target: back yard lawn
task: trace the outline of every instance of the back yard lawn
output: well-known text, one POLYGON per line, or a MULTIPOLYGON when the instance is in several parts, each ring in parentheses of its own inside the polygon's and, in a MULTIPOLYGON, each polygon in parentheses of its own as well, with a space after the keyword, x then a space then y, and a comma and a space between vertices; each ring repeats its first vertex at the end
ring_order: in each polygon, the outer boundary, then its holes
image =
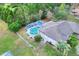
POLYGON ((18 56, 23 55, 27 55, 25 56, 29 55, 33 55, 32 50, 29 48, 25 46, 24 42, 22 42, 19 38, 18 40, 18 36, 14 33, 9 31, 7 27, 7 24, 1 20, 0 21, 0 55, 1 55, 5 52, 9 50, 14 54, 12 55, 20 55, 18 56))

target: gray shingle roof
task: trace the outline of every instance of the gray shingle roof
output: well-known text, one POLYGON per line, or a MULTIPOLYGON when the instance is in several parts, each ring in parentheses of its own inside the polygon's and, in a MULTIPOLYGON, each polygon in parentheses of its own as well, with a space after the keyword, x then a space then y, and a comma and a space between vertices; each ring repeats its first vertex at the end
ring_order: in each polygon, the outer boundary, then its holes
POLYGON ((13 56, 12 52, 11 51, 7 51, 3 54, 1 55, 3 56, 13 56))
POLYGON ((78 26, 79 28, 78 24, 76 25, 75 25, 77 23, 71 22, 66 21, 54 22, 51 21, 45 24, 41 27, 40 32, 41 32, 52 39, 53 39, 57 41, 64 40, 65 42, 68 38, 70 34, 71 35, 74 31, 78 33, 79 33, 79 29, 78 26), (73 26, 74 25, 75 30, 74 28, 74 30, 73 30, 73 26), (72 23, 75 23, 73 24, 72 26, 72 23))

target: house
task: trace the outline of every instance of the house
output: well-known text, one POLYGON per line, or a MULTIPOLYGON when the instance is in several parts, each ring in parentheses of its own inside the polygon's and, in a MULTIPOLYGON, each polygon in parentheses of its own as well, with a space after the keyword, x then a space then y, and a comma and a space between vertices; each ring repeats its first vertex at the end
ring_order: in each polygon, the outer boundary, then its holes
POLYGON ((79 8, 76 8, 72 10, 73 15, 78 16, 79 16, 79 8))
POLYGON ((74 32, 79 34, 79 24, 74 23, 76 22, 63 21, 55 22, 50 21, 46 23, 42 25, 42 26, 39 31, 40 34, 44 40, 44 42, 49 42, 53 44, 54 45, 58 44, 59 41, 63 41, 66 42, 69 36, 74 32))
POLYGON ((79 17, 79 4, 72 4, 71 9, 71 14, 77 17, 78 15, 79 17))
POLYGON ((13 56, 12 52, 10 51, 6 51, 6 52, 1 55, 3 56, 13 56))

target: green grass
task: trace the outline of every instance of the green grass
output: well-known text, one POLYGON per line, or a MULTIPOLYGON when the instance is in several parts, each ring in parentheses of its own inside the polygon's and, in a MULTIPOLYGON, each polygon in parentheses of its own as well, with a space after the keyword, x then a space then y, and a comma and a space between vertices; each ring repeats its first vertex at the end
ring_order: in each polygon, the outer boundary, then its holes
POLYGON ((26 46, 25 46, 24 42, 19 39, 18 39, 17 35, 12 33, 8 31, 8 32, 1 37, 0 38, 0 55, 9 50, 13 53, 14 56, 32 56, 33 54, 32 49, 26 46), (18 40, 18 41, 17 42, 17 40, 18 40))
POLYGON ((25 48, 19 48, 18 46, 18 48, 12 51, 12 52, 14 55, 15 56, 33 56, 33 54, 32 49, 27 47, 25 48))
POLYGON ((9 33, 4 34, 1 38, 0 36, 0 55, 9 50, 13 49, 13 47, 14 43, 17 38, 17 36, 13 34, 8 32, 9 33))
POLYGON ((0 37, 0 55, 9 50, 13 53, 14 56, 32 56, 33 54, 32 49, 28 47, 25 46, 24 42, 22 42, 19 38, 20 42, 19 43, 17 42, 18 38, 15 34, 11 33, 6 33, 4 36, 0 37), (19 45, 18 46, 18 44, 19 44, 19 45), (24 47, 23 48, 23 46, 24 46, 24 47))
POLYGON ((4 35, 2 37, 0 37, 0 55, 9 50, 13 53, 14 56, 32 56, 33 55, 32 49, 26 46, 25 46, 24 42, 23 42, 19 39, 21 42, 18 43, 17 40, 18 40, 18 37, 14 34, 13 33, 10 33, 9 32, 4 35), (17 42, 18 44, 15 43, 17 42), (19 44, 19 45, 18 44, 19 44))
POLYGON ((12 53, 15 55, 13 56, 33 56, 33 50, 25 45, 24 42, 23 42, 20 40, 17 41, 18 44, 15 44, 13 47, 15 48, 12 49, 12 53), (18 43, 18 42, 19 42, 20 43, 18 43))

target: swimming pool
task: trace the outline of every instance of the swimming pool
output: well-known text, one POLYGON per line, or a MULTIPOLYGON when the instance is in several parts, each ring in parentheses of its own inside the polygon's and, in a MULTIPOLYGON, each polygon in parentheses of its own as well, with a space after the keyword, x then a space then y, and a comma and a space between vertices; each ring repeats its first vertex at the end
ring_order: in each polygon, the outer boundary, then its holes
POLYGON ((35 36, 39 33, 39 30, 43 23, 42 21, 39 21, 32 23, 28 25, 27 26, 27 33, 30 37, 34 37, 35 36))
POLYGON ((33 27, 28 29, 27 32, 27 33, 30 37, 34 38, 34 36, 38 35, 40 27, 36 26, 38 27, 33 27))

